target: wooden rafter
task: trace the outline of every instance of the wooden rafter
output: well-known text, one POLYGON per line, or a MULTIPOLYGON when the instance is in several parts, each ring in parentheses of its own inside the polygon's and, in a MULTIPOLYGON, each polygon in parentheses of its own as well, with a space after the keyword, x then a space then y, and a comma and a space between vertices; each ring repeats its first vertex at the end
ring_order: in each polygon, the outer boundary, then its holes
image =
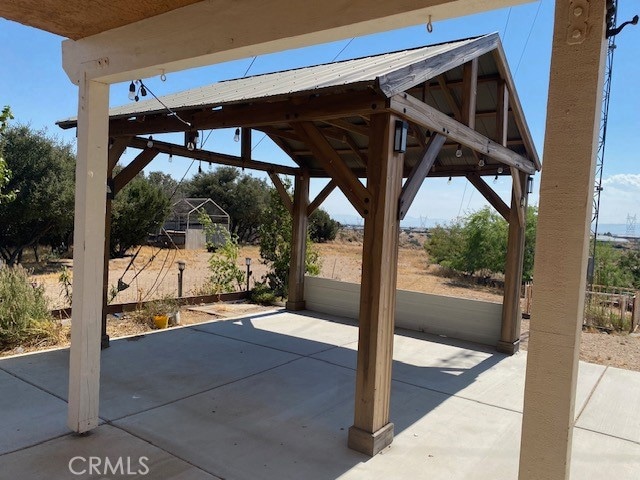
POLYGON ((477 174, 468 174, 467 178, 469 181, 483 196, 504 219, 509 223, 510 213, 510 208, 490 186, 477 174))
POLYGON ((447 115, 409 95, 405 94, 392 97, 389 101, 389 109, 404 118, 434 131, 441 132, 451 139, 476 151, 480 154, 485 155, 507 165, 531 174, 536 171, 534 164, 529 160, 513 151, 506 148, 489 139, 478 132, 458 122, 447 115))
POLYGON ((293 214, 293 203, 289 194, 286 188, 276 173, 269 171, 268 174, 272 181, 285 207, 292 216, 293 214))
POLYGON ((337 186, 336 182, 332 178, 324 188, 320 191, 316 197, 309 205, 307 209, 307 215, 310 216, 324 201, 332 192, 337 186))
POLYGON ((362 151, 353 138, 349 133, 345 133, 343 142, 346 142, 358 158, 363 166, 366 167, 368 163, 368 158, 366 154, 362 151))
POLYGON ((241 130, 241 157, 243 162, 251 160, 252 150, 252 129, 243 127, 241 130))
POLYGON ((360 125, 354 124, 343 119, 331 119, 325 120, 325 124, 326 123, 347 131, 361 135, 368 138, 369 134, 369 130, 368 126, 364 125, 360 125))
POLYGON ((438 77, 438 81, 442 92, 446 100, 453 112, 454 116, 457 120, 462 120, 462 113, 458 104, 450 90, 443 75, 438 77))
POLYGON ((421 160, 417 162, 404 185, 401 192, 399 202, 399 216, 400 220, 404 219, 417 193, 433 165, 446 139, 445 135, 435 134, 430 138, 421 160))
POLYGON ((310 122, 297 122, 292 125, 300 137, 305 139, 305 141, 312 151, 317 161, 322 165, 324 169, 333 179, 361 216, 365 217, 368 212, 367 204, 370 202, 370 195, 368 190, 358 179, 344 162, 340 155, 335 151, 331 145, 314 124, 310 122))
MULTIPOLYGON (((300 169, 285 166, 272 164, 255 160, 243 161, 242 157, 196 149, 192 151, 183 146, 154 140, 153 149, 161 153, 171 154, 215 164, 227 165, 242 168, 247 168, 262 171, 273 171, 277 173, 289 175, 294 175, 298 173, 300 169)), ((146 149, 147 139, 135 137, 130 142, 130 146, 135 148, 146 149)))
POLYGON ((158 155, 159 151, 154 149, 149 149, 147 148, 137 155, 133 161, 119 172, 113 180, 113 195, 115 195, 119 192, 141 171, 158 155))
MULTIPOLYGON (((350 115, 369 114, 375 110, 384 108, 385 99, 372 91, 363 91, 296 99, 296 102, 286 100, 255 104, 228 105, 216 110, 198 108, 181 112, 181 117, 185 118, 197 129, 207 129, 228 128, 240 125, 253 128, 261 126, 287 123, 291 121, 308 121, 341 118, 350 115)), ((172 115, 163 114, 147 115, 143 118, 131 120, 127 118, 112 119, 110 123, 110 136, 126 135, 139 135, 178 132, 184 131, 185 125, 172 115)), ((75 127, 74 121, 60 123, 63 128, 75 127)))

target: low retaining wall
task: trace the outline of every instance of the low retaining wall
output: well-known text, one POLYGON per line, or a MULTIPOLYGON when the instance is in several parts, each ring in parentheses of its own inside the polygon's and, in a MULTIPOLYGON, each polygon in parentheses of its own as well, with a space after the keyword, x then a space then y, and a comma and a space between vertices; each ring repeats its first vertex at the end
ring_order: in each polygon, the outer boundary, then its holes
MULTIPOLYGON (((397 327, 460 339, 493 346, 499 342, 501 326, 502 304, 436 295, 397 290, 395 323, 397 327)), ((359 311, 360 285, 356 284, 315 277, 305 277, 305 300, 307 309, 357 320, 359 311)))

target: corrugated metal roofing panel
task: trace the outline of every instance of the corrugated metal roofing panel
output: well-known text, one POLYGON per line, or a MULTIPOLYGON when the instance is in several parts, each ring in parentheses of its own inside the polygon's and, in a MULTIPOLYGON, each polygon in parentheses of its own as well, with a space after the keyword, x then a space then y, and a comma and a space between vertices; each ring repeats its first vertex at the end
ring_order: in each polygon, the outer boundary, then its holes
MULTIPOLYGON (((262 98, 273 97, 363 82, 371 82, 388 73, 427 59, 472 42, 481 37, 458 41, 343 61, 225 81, 161 97, 162 101, 171 109, 176 110, 201 106, 214 106, 262 98)), ((153 113, 166 111, 156 99, 151 99, 110 109, 110 116, 126 116, 144 113, 153 113)))

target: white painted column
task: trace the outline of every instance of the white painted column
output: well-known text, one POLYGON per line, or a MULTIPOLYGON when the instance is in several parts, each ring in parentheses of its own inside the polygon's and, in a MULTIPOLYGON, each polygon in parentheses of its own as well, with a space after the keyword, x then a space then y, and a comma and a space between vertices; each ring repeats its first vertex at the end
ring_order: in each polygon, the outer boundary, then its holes
POLYGON ((108 119, 109 85, 85 79, 80 82, 79 90, 75 210, 73 276, 73 304, 69 376, 69 396, 68 425, 74 432, 83 433, 98 426, 99 383, 100 377, 100 352, 104 257, 104 246, 107 172, 108 164, 108 119))
POLYGON ((595 165, 601 105, 605 49, 605 0, 592 0, 588 2, 571 2, 564 0, 556 2, 556 8, 543 167, 542 172, 534 274, 535 289, 531 317, 520 460, 519 480, 565 480, 569 478, 573 428, 575 420, 575 396, 586 277, 595 165))

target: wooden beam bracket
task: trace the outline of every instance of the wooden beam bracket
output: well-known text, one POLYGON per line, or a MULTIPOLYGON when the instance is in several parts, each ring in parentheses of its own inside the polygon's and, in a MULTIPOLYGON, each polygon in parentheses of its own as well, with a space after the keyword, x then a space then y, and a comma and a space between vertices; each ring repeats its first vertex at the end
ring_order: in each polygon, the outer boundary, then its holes
POLYGON ((418 191, 433 165, 440 151, 446 140, 445 136, 441 134, 434 134, 430 139, 420 161, 417 162, 404 185, 399 200, 399 216, 400 220, 404 219, 418 191))
POLYGON ((292 216, 293 214, 293 203, 289 193, 277 174, 271 171, 268 174, 272 181, 285 207, 292 216))
POLYGON ((332 192, 337 186, 336 182, 332 178, 323 189, 318 194, 314 200, 308 205, 307 210, 307 216, 310 216, 323 202, 332 192))
POLYGON ((484 197, 503 218, 508 222, 510 217, 510 208, 499 196, 479 175, 474 173, 475 174, 468 174, 466 177, 468 180, 484 197))
POLYGON ((115 196, 141 171, 158 155, 159 151, 152 149, 145 149, 128 165, 113 178, 113 184, 112 195, 115 196))
POLYGON ((361 216, 366 217, 369 213, 369 204, 371 200, 371 196, 368 190, 353 173, 340 156, 334 149, 329 142, 312 122, 296 122, 291 125, 299 136, 304 139, 316 158, 322 165, 325 170, 333 179, 361 216))

